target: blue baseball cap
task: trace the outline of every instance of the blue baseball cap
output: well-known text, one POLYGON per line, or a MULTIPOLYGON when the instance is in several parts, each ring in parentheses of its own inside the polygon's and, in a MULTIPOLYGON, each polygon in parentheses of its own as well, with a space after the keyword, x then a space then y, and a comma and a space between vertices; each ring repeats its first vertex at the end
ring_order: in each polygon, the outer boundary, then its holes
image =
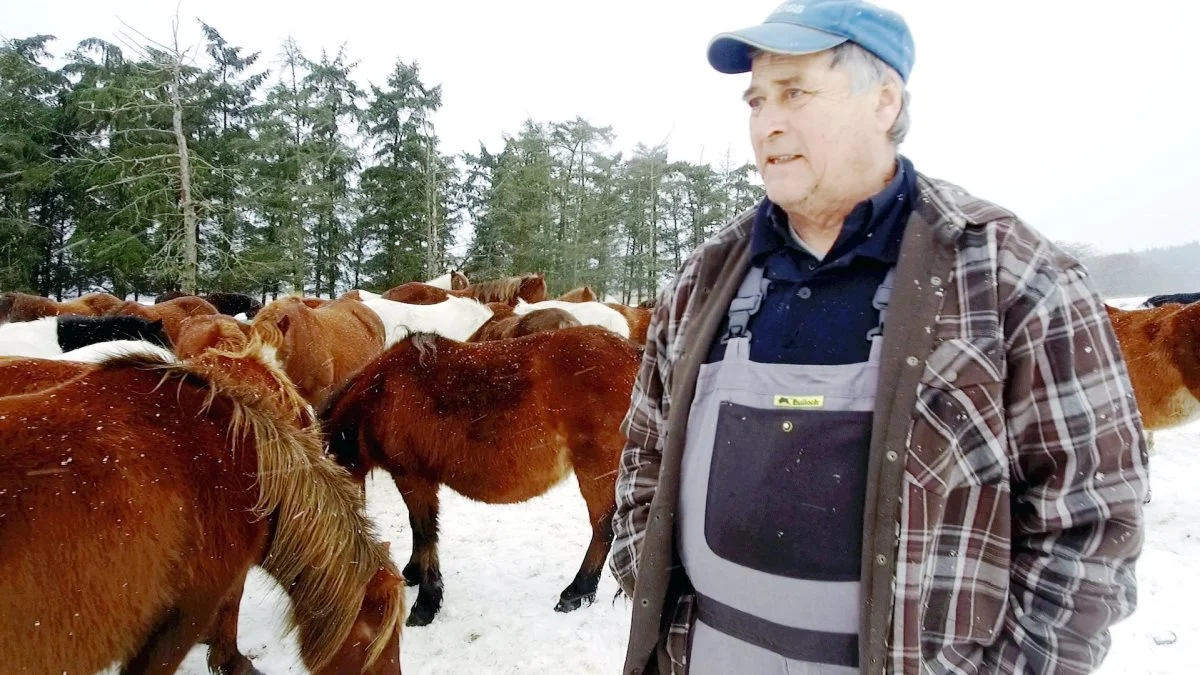
POLYGON ((907 25, 899 14, 860 0, 790 0, 774 10, 762 24, 740 30, 718 34, 708 46, 708 60, 715 69, 723 73, 743 73, 751 70, 750 49, 789 55, 809 54, 829 49, 848 41, 856 43, 895 69, 906 83, 915 59, 915 46, 907 25))

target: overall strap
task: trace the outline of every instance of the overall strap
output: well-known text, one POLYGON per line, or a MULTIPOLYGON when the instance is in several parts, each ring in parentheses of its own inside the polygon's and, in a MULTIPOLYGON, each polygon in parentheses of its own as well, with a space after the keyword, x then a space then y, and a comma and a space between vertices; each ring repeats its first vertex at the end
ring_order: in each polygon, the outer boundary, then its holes
POLYGON ((747 271, 736 296, 731 302, 728 312, 728 328, 721 339, 721 344, 726 344, 731 339, 743 337, 749 339, 751 335, 748 326, 750 319, 760 308, 770 283, 769 279, 765 278, 763 267, 753 266, 747 271))
POLYGON ((878 310, 879 314, 877 326, 871 329, 866 336, 868 340, 873 340, 882 336, 887 309, 889 304, 895 281, 895 273, 896 267, 892 266, 888 271, 883 281, 877 288, 872 301, 872 306, 878 310))

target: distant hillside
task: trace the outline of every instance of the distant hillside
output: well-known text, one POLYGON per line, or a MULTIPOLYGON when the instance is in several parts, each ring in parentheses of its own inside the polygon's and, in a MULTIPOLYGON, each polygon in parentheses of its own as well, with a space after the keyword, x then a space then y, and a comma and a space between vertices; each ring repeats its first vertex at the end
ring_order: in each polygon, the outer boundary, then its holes
POLYGON ((1056 242, 1063 248, 1077 257, 1087 268, 1099 292, 1106 296, 1129 296, 1200 291, 1200 242, 1128 253, 1100 254, 1091 245, 1066 242, 1056 242))

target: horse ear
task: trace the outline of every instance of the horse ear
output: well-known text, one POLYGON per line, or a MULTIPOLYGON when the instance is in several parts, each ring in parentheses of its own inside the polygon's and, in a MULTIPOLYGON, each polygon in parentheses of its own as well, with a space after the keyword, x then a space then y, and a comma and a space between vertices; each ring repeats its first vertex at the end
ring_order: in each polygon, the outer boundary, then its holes
POLYGON ((286 315, 281 316, 277 323, 277 326, 281 334, 285 334, 290 326, 290 316, 286 315))
POLYGON ((156 319, 150 322, 150 327, 155 330, 159 330, 163 328, 163 319, 156 319))

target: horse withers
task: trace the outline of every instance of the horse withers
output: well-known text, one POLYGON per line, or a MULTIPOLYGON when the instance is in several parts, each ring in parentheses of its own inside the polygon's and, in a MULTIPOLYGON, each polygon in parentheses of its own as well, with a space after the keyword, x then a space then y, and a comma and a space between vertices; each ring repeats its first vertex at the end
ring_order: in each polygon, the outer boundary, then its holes
POLYGON ((471 499, 496 504, 523 502, 543 494, 573 471, 587 506, 592 535, 577 575, 561 593, 555 610, 566 613, 592 602, 611 543, 618 462, 625 440, 619 426, 628 408, 633 381, 641 359, 641 348, 601 327, 579 326, 497 341, 462 343, 422 333, 399 342, 363 369, 333 396, 320 414, 329 442, 329 452, 362 484, 373 467, 389 471, 408 509, 414 545, 403 575, 408 582, 421 586, 408 620, 409 626, 430 624, 442 604, 443 589, 438 552, 438 486, 442 484, 471 499))

